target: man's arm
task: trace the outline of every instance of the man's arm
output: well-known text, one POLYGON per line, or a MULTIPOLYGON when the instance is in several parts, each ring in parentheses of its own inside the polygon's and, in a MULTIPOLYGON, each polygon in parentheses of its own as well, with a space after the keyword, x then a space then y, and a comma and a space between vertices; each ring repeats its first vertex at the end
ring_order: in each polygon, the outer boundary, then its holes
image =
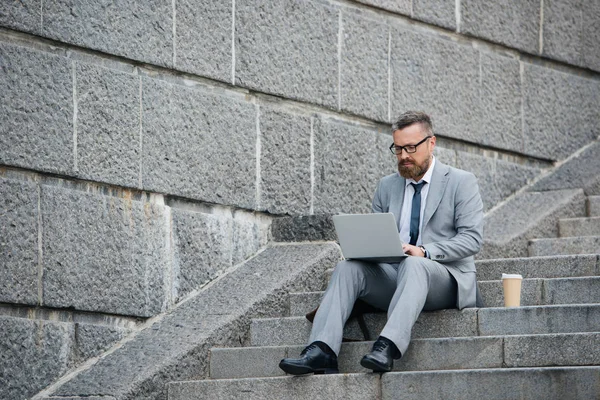
POLYGON ((476 178, 473 174, 468 173, 463 175, 455 194, 454 217, 454 225, 457 232, 455 236, 449 239, 433 243, 427 243, 423 245, 429 253, 432 260, 443 262, 447 262, 456 261, 474 255, 480 251, 483 240, 483 207, 476 178))

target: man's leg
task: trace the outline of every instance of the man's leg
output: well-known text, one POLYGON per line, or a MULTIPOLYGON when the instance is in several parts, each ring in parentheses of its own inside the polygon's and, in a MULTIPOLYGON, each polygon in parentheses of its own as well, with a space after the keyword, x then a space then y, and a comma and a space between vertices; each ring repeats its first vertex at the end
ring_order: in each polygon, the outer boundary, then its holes
POLYGON ((424 309, 429 311, 456 307, 457 293, 457 285, 455 280, 444 266, 434 261, 419 257, 409 257, 398 266, 397 283, 396 290, 391 300, 388 310, 388 320, 380 335, 392 341, 403 355, 409 345, 412 328, 420 313, 424 309))

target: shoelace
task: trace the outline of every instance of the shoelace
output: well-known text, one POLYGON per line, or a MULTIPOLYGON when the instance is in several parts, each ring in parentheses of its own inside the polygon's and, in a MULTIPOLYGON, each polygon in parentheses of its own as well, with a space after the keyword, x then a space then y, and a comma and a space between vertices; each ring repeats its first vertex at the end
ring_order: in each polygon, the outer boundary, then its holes
POLYGON ((317 347, 319 347, 315 344, 311 344, 304 349, 302 351, 300 354, 301 357, 309 351, 317 347))
POLYGON ((389 345, 385 342, 381 340, 379 340, 375 342, 373 346, 373 351, 382 351, 386 349, 389 345))

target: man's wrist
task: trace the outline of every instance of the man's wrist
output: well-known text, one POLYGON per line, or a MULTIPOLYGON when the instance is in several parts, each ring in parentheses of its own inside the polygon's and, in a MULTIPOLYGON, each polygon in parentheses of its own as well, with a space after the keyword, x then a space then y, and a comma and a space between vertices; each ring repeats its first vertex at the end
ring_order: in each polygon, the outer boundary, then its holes
POLYGON ((424 257, 429 259, 430 257, 429 253, 425 247, 421 245, 421 246, 418 247, 422 250, 422 251, 424 255, 424 257))

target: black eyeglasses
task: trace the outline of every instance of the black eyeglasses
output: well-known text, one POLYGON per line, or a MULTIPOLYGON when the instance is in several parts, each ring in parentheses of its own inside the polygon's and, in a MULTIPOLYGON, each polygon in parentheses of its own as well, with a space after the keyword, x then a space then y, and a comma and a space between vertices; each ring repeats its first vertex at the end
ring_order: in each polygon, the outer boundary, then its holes
POLYGON ((408 153, 415 153, 417 150, 417 146, 418 146, 423 143, 428 139, 432 137, 433 136, 426 136, 424 139, 414 145, 398 146, 393 143, 392 144, 389 148, 392 153, 396 155, 400 155, 402 152, 402 150, 404 150, 408 153))

